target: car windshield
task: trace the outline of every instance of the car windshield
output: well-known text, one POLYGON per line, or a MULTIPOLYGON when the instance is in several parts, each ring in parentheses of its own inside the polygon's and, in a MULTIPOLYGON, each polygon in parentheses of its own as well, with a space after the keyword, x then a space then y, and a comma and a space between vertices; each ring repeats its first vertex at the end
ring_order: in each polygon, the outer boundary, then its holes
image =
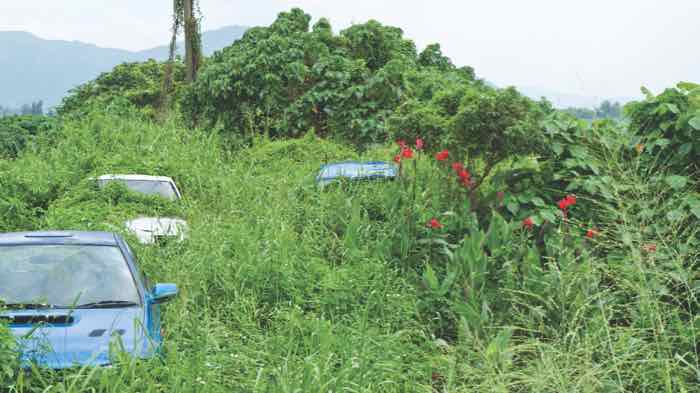
POLYGON ((321 173, 320 177, 324 178, 345 177, 349 177, 351 178, 358 177, 387 176, 388 177, 395 176, 394 169, 390 166, 385 164, 353 163, 345 163, 343 164, 334 165, 326 167, 321 173))
POLYGON ((140 180, 113 179, 109 180, 100 180, 101 187, 110 182, 120 182, 126 185, 126 187, 132 191, 148 195, 155 195, 163 197, 170 200, 175 200, 179 198, 170 182, 165 181, 145 180, 140 180))
POLYGON ((0 300, 7 304, 49 304, 58 307, 70 307, 83 304, 112 301, 123 301, 140 303, 138 294, 132 274, 119 248, 114 246, 68 245, 13 245, 0 247, 0 300))

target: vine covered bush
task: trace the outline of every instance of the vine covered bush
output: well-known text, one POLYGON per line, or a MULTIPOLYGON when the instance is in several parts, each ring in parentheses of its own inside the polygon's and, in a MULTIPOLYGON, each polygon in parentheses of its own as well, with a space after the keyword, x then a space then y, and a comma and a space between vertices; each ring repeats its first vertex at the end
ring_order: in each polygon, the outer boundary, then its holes
MULTIPOLYGON (((150 60, 145 62, 124 63, 116 66, 113 70, 103 73, 95 79, 71 90, 58 108, 58 112, 62 115, 74 114, 83 115, 87 112, 91 106, 105 106, 117 101, 125 101, 138 108, 142 109, 148 116, 155 118, 163 104, 163 86, 166 67, 165 63, 150 60)), ((173 81, 172 94, 176 95, 180 94, 185 78, 185 70, 182 62, 173 62, 173 81)))

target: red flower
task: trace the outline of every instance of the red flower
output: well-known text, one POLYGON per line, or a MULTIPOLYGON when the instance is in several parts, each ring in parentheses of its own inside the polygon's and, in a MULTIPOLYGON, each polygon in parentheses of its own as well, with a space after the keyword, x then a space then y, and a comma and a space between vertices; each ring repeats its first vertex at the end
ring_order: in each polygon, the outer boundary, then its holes
POLYGON ((524 227, 529 230, 532 230, 533 226, 534 228, 534 223, 531 217, 527 217, 529 218, 524 219, 522 223, 523 227, 524 227))
POLYGON ((436 154, 436 159, 439 161, 444 161, 449 157, 449 153, 448 150, 444 150, 436 154))
POLYGON ((591 239, 598 235, 599 233, 597 230, 593 229, 588 229, 585 236, 588 238, 592 238, 591 239))
POLYGON ((501 191, 497 192, 497 198, 499 202, 503 202, 505 196, 505 192, 504 191, 501 191))
POLYGON ((403 149, 407 147, 405 140, 401 139, 400 139, 395 142, 403 149))
POLYGON ((559 201, 558 200, 558 205, 561 210, 565 210, 569 207, 575 205, 577 201, 575 195, 571 194, 569 195, 568 195, 563 199, 559 201))
POLYGON ((398 164, 401 162, 401 158, 402 158, 400 154, 399 154, 394 157, 393 161, 398 164))
POLYGON ((427 226, 433 229, 439 229, 443 227, 443 226, 436 218, 432 218, 427 224, 427 226))
POLYGON ((401 154, 403 158, 413 158, 413 151, 409 148, 407 147, 403 149, 402 150, 401 154))
POLYGON ((421 138, 417 138, 415 144, 416 149, 418 150, 422 150, 424 146, 424 142, 421 138))
POLYGON ((461 163, 456 162, 452 164, 452 169, 453 169, 455 173, 459 173, 464 170, 463 164, 461 163))
POLYGON ((458 176, 460 180, 459 180, 462 185, 466 187, 471 187, 472 184, 471 179, 471 175, 469 171, 464 169, 462 169, 462 170, 458 172, 458 176))

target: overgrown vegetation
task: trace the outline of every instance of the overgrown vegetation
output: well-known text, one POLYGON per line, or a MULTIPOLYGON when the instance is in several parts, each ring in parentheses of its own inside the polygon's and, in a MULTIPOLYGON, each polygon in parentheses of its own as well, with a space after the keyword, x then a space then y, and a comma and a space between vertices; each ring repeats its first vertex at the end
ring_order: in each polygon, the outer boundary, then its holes
POLYGON ((630 126, 608 121, 582 122, 508 89, 493 89, 480 82, 469 67, 458 69, 432 45, 419 55, 398 29, 370 22, 334 35, 323 19, 309 32, 309 16, 295 10, 283 14, 271 27, 251 29, 242 40, 207 60, 196 83, 180 90, 180 116, 154 122, 155 94, 145 101, 133 100, 130 92, 158 90, 163 65, 130 65, 114 71, 114 75, 156 67, 148 83, 122 84, 125 74, 109 88, 80 87, 67 101, 51 140, 41 138, 10 160, 0 160, 0 230, 77 229, 123 231, 123 222, 139 214, 180 216, 190 221, 191 235, 187 242, 159 247, 135 247, 150 281, 177 282, 183 292, 165 311, 166 341, 164 358, 141 363, 125 359, 115 368, 56 373, 43 370, 5 375, 9 392, 330 392, 697 392, 700 385, 700 274, 700 196, 697 182, 698 86, 686 83, 626 108, 630 126), (401 179, 388 183, 344 183, 318 191, 313 179, 321 163, 345 159, 394 160, 401 166, 401 179), (119 186, 99 191, 86 179, 103 174, 131 172, 174 176, 185 199, 179 205, 134 195, 119 186))
POLYGON ((49 137, 55 124, 54 120, 47 117, 26 115, 28 116, 15 116, 0 118, 0 159, 12 159, 17 157, 19 153, 31 145, 35 143, 38 138, 49 137))

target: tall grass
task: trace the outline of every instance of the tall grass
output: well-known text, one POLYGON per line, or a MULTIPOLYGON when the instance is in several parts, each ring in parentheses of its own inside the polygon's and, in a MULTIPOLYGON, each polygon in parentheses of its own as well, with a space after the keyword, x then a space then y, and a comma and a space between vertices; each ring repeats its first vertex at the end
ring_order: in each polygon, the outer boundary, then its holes
POLYGON ((594 240, 574 240, 564 227, 541 249, 516 224, 494 219, 485 228, 450 204, 450 198, 436 192, 442 181, 433 163, 424 157, 417 165, 417 185, 413 187, 413 168, 406 168, 407 179, 392 183, 348 184, 317 191, 312 180, 321 163, 349 158, 388 159, 389 152, 380 148, 358 155, 353 149, 311 136, 291 141, 256 140, 249 148, 232 152, 223 149, 217 137, 195 130, 183 130, 175 121, 157 126, 132 114, 115 115, 106 112, 67 122, 56 145, 42 145, 12 161, 0 162, 0 200, 11 214, 0 219, 2 230, 69 229, 105 229, 122 231, 122 222, 139 214, 177 215, 187 219, 192 229, 187 242, 159 247, 134 246, 150 281, 176 282, 182 290, 178 299, 164 308, 165 357, 143 363, 125 359, 116 367, 56 373, 42 369, 20 374, 4 390, 13 392, 555 392, 698 392, 700 384, 698 352, 698 233, 691 216, 667 218, 675 197, 649 172, 609 150, 596 157, 616 185, 614 203, 595 201, 602 235, 594 240), (100 174, 133 172, 174 176, 184 195, 183 203, 174 205, 127 194, 96 192, 86 179, 100 174), (446 223, 445 237, 423 227, 435 215, 446 223), (656 244, 655 253, 644 251, 647 244, 656 244))

